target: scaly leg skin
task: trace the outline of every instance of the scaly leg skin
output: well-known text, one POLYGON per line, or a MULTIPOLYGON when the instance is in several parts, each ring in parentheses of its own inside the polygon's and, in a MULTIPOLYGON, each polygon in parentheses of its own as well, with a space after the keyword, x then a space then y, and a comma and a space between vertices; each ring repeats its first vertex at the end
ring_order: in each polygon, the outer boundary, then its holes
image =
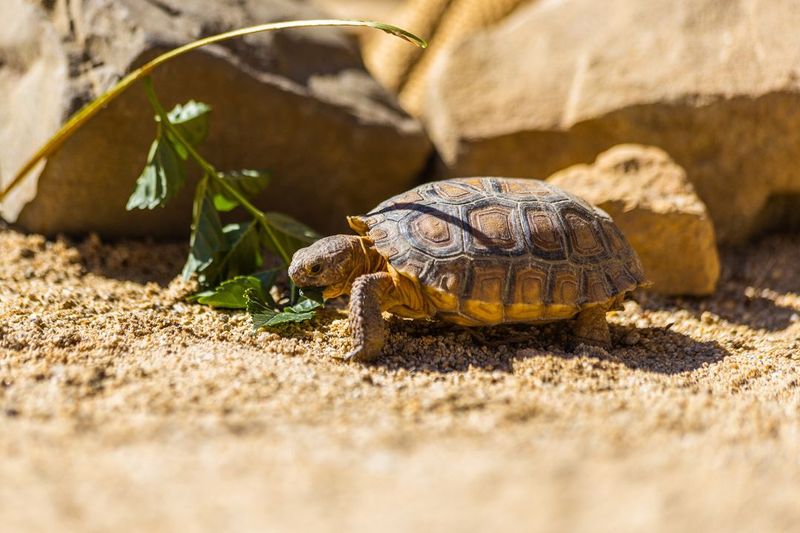
POLYGON ((345 360, 368 361, 375 359, 380 355, 384 344, 385 329, 382 314, 382 303, 386 302, 390 292, 395 288, 392 279, 388 272, 380 272, 361 276, 356 279, 352 287, 349 311, 349 322, 354 348, 344 358, 345 360))
POLYGON ((589 345, 598 346, 607 349, 611 348, 611 338, 606 316, 607 308, 604 306, 593 306, 582 311, 576 316, 574 327, 575 345, 582 343, 589 345))

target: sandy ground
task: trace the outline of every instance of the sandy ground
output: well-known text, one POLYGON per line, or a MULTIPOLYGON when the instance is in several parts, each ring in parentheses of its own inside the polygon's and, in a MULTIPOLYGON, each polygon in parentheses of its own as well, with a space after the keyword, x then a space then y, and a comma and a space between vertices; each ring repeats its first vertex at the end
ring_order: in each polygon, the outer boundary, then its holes
MULTIPOLYGON (((684 300, 641 295, 612 318, 616 348, 565 353, 566 327, 533 328, 533 337, 518 345, 488 347, 461 331, 394 321, 387 356, 372 366, 339 363, 331 356, 347 348, 344 315, 332 310, 307 327, 254 335, 246 317, 181 303, 182 284, 173 280, 183 260, 183 246, 55 241, 0 229, 0 529, 10 531, 435 531, 790 531, 800 525, 800 236, 769 237, 745 251, 725 253, 725 281, 715 298, 684 300)), ((531 332, 519 329, 484 332, 489 340, 531 332)))

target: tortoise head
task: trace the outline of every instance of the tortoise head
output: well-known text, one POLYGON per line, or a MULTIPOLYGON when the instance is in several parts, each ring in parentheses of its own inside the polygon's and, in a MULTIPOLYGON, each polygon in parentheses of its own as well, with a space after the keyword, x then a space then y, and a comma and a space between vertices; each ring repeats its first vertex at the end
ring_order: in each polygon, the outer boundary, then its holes
POLYGON ((363 271, 363 249, 360 243, 360 237, 348 235, 333 235, 314 242, 311 246, 298 250, 293 257, 288 272, 291 279, 299 288, 312 288, 323 289, 323 296, 327 299, 333 298, 349 292, 353 279, 363 271))

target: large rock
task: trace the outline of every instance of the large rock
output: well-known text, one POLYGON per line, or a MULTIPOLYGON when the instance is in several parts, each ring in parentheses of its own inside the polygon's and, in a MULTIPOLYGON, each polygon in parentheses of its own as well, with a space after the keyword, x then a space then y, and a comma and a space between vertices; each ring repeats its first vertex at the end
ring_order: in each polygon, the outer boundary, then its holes
MULTIPOLYGON (((320 28, 262 34, 193 52, 158 69, 154 76, 155 87, 166 106, 195 98, 213 106, 211 135, 200 151, 221 169, 266 167, 275 177, 261 205, 290 213, 322 231, 344 229, 344 215, 366 211, 382 200, 413 185, 430 152, 430 144, 417 121, 406 115, 364 69, 355 39, 339 30, 320 28)), ((5 184, 22 164, 70 114, 111 86, 122 75, 159 53, 202 36, 256 23, 303 18, 320 18, 321 13, 303 3, 286 0, 116 0, 61 0, 43 3, 45 10, 25 0, 0 1, 0 20, 14 20, 0 31, 0 140, 0 176, 5 184)), ((134 87, 92 120, 51 157, 39 176, 33 176, 1 208, 2 217, 44 234, 97 232, 115 236, 169 236, 186 234, 189 226, 191 194, 187 190, 168 209, 127 213, 124 208, 155 132, 151 109, 140 87, 134 87)))
POLYGON ((660 149, 635 145, 621 145, 601 154, 593 165, 574 165, 551 176, 548 181, 591 202, 606 211, 615 221, 640 257, 646 274, 654 284, 652 290, 663 294, 678 295, 704 295, 713 293, 720 274, 720 265, 716 246, 714 228, 704 204, 697 196, 683 169, 660 149))
POLYGON ((387 87, 397 94, 402 106, 416 117, 420 114, 424 98, 424 91, 432 65, 464 36, 495 24, 528 0, 407 0, 391 17, 390 21, 428 39, 429 47, 424 50, 414 47, 402 46, 403 43, 371 33, 366 40, 364 52, 365 61, 372 74, 387 87))
POLYGON ((491 174, 543 177, 570 164, 591 162, 597 154, 619 143, 633 142, 662 147, 685 169, 715 223, 718 235, 725 242, 739 242, 768 226, 784 223, 775 213, 786 213, 793 209, 772 210, 773 206, 791 203, 795 212, 800 206, 800 12, 798 0, 772 0, 768 3, 742 0, 563 0, 538 2, 522 8, 495 28, 466 38, 435 65, 428 84, 425 117, 450 175, 491 174))

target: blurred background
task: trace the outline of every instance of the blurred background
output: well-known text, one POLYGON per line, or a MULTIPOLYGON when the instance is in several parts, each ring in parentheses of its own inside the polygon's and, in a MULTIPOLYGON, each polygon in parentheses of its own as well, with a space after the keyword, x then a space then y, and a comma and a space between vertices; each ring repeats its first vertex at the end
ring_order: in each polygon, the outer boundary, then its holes
MULTIPOLYGON (((3 0, 0 17, 16 22, 0 30, 0 181, 7 185, 20 167, 66 119, 136 67, 160 53, 203 36, 267 21, 327 17, 375 19, 399 25, 431 41, 425 50, 378 31, 323 28, 259 34, 199 50, 163 66, 154 75, 156 89, 167 106, 196 99, 213 106, 211 133, 202 150, 221 169, 256 168, 271 170, 274 180, 260 204, 270 210, 278 207, 324 233, 345 230, 344 216, 365 212, 384 199, 426 180, 457 176, 494 175, 550 179, 610 211, 653 273, 676 247, 687 251, 686 267, 673 274, 655 274, 657 286, 673 294, 706 294, 714 290, 719 273, 716 245, 741 245, 766 232, 797 227, 800 210, 800 109, 798 105, 800 4, 793 0, 774 0, 767 9, 755 0, 431 0, 191 0, 3 0)), ((185 193, 165 209, 127 212, 124 208, 153 137, 152 113, 142 91, 134 87, 86 125, 0 205, 3 219, 44 235, 97 233, 109 237, 184 237, 192 199, 185 193)))

